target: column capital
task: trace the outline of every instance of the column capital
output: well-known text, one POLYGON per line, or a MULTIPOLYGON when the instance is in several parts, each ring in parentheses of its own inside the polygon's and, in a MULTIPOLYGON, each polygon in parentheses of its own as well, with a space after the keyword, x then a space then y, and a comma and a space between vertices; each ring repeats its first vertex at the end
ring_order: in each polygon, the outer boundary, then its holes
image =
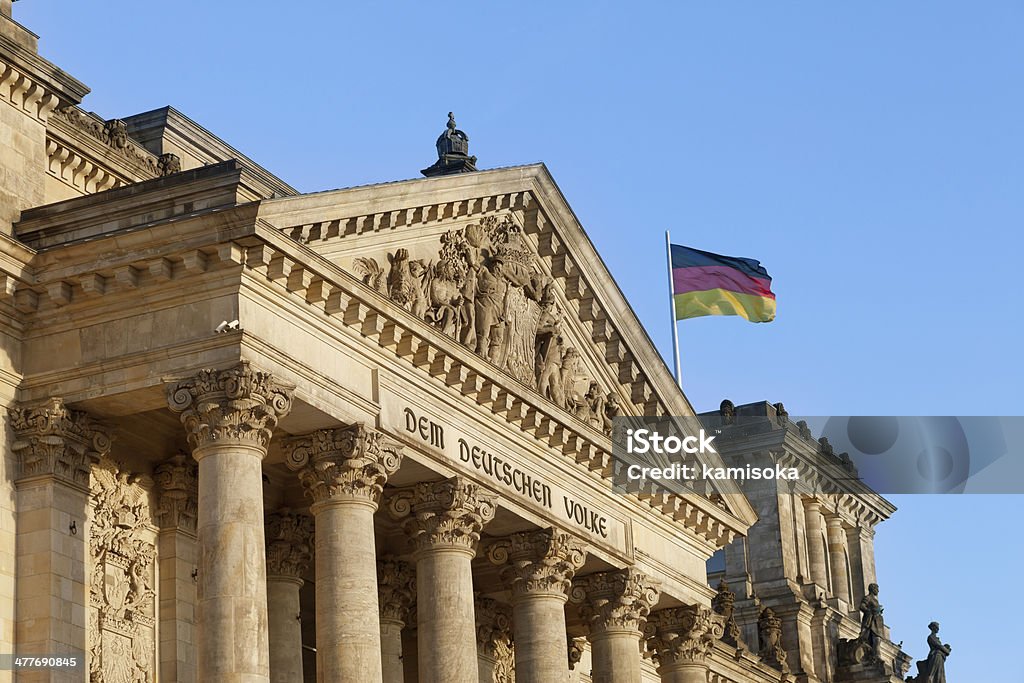
POLYGON ((282 577, 296 580, 301 583, 301 577, 308 570, 312 557, 312 547, 314 531, 313 521, 311 517, 286 508, 267 514, 265 522, 265 534, 268 577, 282 577))
POLYGON ((402 446, 395 441, 361 423, 344 427, 322 430, 284 441, 287 467, 297 472, 306 492, 313 500, 313 507, 331 503, 357 502, 376 506, 388 477, 398 470, 402 459, 402 446))
POLYGON ((85 413, 67 408, 61 398, 52 398, 45 404, 27 407, 16 406, 8 409, 14 437, 12 449, 19 462, 18 481, 36 477, 49 477, 82 488, 88 488, 90 481, 90 466, 110 451, 111 437, 106 428, 85 413))
POLYGON ((803 498, 802 501, 804 508, 809 511, 820 511, 823 505, 822 501, 821 501, 813 497, 808 498, 803 498))
POLYGON ((833 512, 827 512, 825 515, 826 526, 830 529, 842 529, 843 521, 841 516, 833 512))
POLYGON ((660 596, 659 584, 634 568, 599 573, 576 579, 572 587, 571 600, 580 603, 580 615, 589 624, 592 635, 610 631, 633 631, 639 633, 643 631, 648 615, 660 596))
POLYGON ((647 627, 648 645, 661 667, 670 667, 677 664, 700 664, 705 663, 715 641, 724 634, 724 619, 703 605, 688 605, 660 610, 652 613, 647 627))
POLYGON ((513 602, 525 597, 548 596, 567 599, 574 573, 584 564, 586 553, 583 544, 569 534, 552 528, 514 534, 491 545, 488 550, 488 557, 494 564, 508 564, 502 572, 504 581, 511 586, 513 602))
POLYGON ((497 659, 511 647, 512 631, 512 615, 509 607, 492 599, 476 594, 475 599, 475 615, 478 653, 484 656, 497 659))
POLYGON ((438 482, 425 482, 396 493, 389 501, 389 513, 396 519, 405 519, 404 526, 417 552, 446 548, 460 550, 474 554, 483 526, 493 518, 496 512, 495 503, 497 496, 459 476, 438 482))
POLYGON ((269 373, 254 369, 247 361, 230 368, 218 370, 208 369, 201 371, 191 378, 171 383, 167 385, 167 399, 171 411, 181 414, 181 420, 186 429, 189 442, 194 450, 221 443, 248 445, 265 451, 279 419, 287 415, 291 408, 293 387, 278 381, 269 373))
POLYGON ((196 462, 190 457, 182 452, 173 456, 156 467, 154 471, 154 479, 159 497, 155 516, 161 529, 179 529, 195 535, 197 525, 197 504, 198 482, 196 462))
POLYGON ((381 621, 400 622, 403 626, 411 623, 412 612, 416 597, 416 585, 414 569, 411 564, 392 558, 383 558, 377 562, 379 608, 381 621))

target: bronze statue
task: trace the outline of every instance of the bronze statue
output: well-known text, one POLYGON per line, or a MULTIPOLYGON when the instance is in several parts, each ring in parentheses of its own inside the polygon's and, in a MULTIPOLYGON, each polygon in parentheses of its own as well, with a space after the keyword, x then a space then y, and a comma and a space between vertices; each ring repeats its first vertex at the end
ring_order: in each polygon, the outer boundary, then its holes
POLYGON ((938 636, 939 622, 930 622, 929 627, 931 632, 927 639, 929 647, 929 653, 925 661, 917 661, 918 676, 906 678, 908 683, 946 683, 944 664, 951 651, 951 646, 942 643, 938 636))
POLYGON ((859 608, 862 616, 859 640, 868 646, 872 657, 876 660, 880 660, 880 644, 884 637, 884 624, 882 614, 884 610, 878 599, 879 588, 877 584, 873 583, 868 586, 868 593, 862 600, 859 608))

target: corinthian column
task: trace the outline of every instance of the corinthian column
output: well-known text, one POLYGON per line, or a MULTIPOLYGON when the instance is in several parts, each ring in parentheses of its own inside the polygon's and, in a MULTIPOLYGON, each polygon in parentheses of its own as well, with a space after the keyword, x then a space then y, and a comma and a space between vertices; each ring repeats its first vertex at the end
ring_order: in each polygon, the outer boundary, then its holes
POLYGON ((383 683, 403 683, 404 677, 402 630, 409 621, 415 599, 415 579, 413 569, 408 563, 389 558, 378 561, 378 594, 380 606, 380 627, 383 683))
POLYGON ((266 525, 267 582, 270 652, 270 675, 272 683, 290 683, 303 680, 301 623, 300 618, 300 589, 303 583, 302 576, 308 569, 312 554, 313 521, 310 517, 284 509, 267 515, 266 525))
POLYGON ((272 376, 243 363, 226 370, 204 370, 191 379, 169 385, 167 395, 171 410, 180 413, 198 468, 198 493, 197 530, 199 550, 196 669, 207 682, 269 681, 269 664, 262 475, 261 463, 277 421, 291 410, 291 389, 275 381, 272 376))
POLYGON ((546 529, 511 535, 507 542, 494 543, 489 552, 492 562, 507 561, 508 565, 502 572, 504 582, 511 586, 516 679, 518 683, 545 683, 568 680, 569 672, 567 654, 568 650, 564 608, 575 572, 583 565, 586 555, 583 546, 569 534, 551 529, 546 529))
POLYGON ((590 639, 592 647, 592 683, 641 683, 641 655, 640 642, 648 614, 660 596, 657 584, 635 569, 621 570, 590 575, 576 581, 572 595, 574 601, 581 601, 580 614, 590 627, 590 639))
MULTIPOLYGON (((14 639, 20 652, 47 653, 85 657, 87 644, 86 619, 88 588, 82 568, 86 565, 86 548, 88 540, 87 514, 91 467, 110 447, 109 435, 85 414, 69 409, 57 398, 39 407, 10 409, 10 415, 14 438, 11 448, 18 462, 17 486, 16 577, 17 612, 14 639)), ((70 680, 84 676, 88 669, 84 666, 74 671, 44 670, 21 672, 17 680, 32 681, 70 680)))
POLYGON ((404 526, 414 545, 417 581, 418 645, 419 683, 478 683, 473 588, 471 561, 475 555, 481 529, 495 515, 494 496, 486 493, 479 487, 463 479, 456 477, 441 482, 423 483, 396 495, 391 501, 391 513, 398 518, 405 517, 404 526))
POLYGON ((508 607, 494 600, 477 595, 475 602, 475 614, 477 633, 477 647, 479 678, 480 683, 498 683, 498 679, 505 681, 503 668, 511 663, 505 660, 511 653, 511 613, 508 607))
POLYGON ((361 423, 343 428, 323 430, 285 442, 288 466, 295 470, 313 502, 310 509, 315 518, 315 536, 317 677, 335 683, 381 683, 382 668, 375 540, 373 519, 386 479, 398 469, 402 459, 401 446, 361 423))
POLYGON ((724 618, 702 605, 691 605, 660 610, 651 614, 650 623, 647 632, 652 634, 647 643, 659 664, 658 670, 662 683, 706 683, 709 669, 707 659, 714 643, 724 633, 724 618))

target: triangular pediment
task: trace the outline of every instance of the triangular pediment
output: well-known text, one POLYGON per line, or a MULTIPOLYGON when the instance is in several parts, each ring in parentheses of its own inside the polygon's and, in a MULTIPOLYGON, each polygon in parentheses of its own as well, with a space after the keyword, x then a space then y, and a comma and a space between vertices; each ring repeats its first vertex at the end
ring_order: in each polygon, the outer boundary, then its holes
MULTIPOLYGON (((614 415, 691 415, 695 414, 545 167, 541 164, 346 189, 262 202, 259 218, 346 271, 441 334, 455 340, 592 429, 609 435, 614 415)), ((756 517, 736 484, 721 480, 708 495, 740 521, 750 524, 756 517)), ((710 466, 722 466, 716 455, 709 454, 710 466)))

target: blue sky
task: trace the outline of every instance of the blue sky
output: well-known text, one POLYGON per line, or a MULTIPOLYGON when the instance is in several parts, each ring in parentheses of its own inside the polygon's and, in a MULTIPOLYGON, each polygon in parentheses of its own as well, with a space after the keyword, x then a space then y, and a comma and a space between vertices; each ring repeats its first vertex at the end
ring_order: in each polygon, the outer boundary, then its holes
MULTIPOLYGON (((864 3, 754 2, 339 3, 193 2, 158 3, 21 0, 14 17, 41 35, 41 52, 94 89, 84 106, 108 118, 172 104, 304 192, 411 177, 434 160, 433 142, 453 109, 482 168, 545 161, 633 306, 666 357, 671 353, 663 243, 666 228, 678 244, 761 260, 775 279, 779 318, 769 325, 752 325, 738 318, 704 318, 680 323, 685 389, 698 411, 713 408, 723 399, 784 401, 792 414, 1022 414, 1020 263, 1024 245, 1024 4, 1009 1, 864 3)), ((897 515, 878 529, 878 570, 888 623, 912 655, 923 656, 927 622, 937 618, 954 650, 947 669, 951 681, 1023 681, 1002 663, 1017 648, 1016 617, 1024 603, 1005 577, 1018 575, 1024 559, 1018 526, 1024 502, 1021 496, 899 496, 897 515)))

